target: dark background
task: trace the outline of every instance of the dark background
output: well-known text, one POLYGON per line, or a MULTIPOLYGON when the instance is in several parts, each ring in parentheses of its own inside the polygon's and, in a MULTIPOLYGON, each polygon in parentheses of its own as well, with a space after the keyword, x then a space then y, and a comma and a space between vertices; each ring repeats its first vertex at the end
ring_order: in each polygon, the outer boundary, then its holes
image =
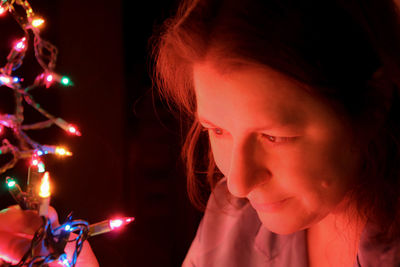
MULTIPOLYGON (((182 139, 179 123, 151 91, 149 39, 153 31, 176 9, 177 1, 167 0, 138 1, 118 0, 111 1, 99 0, 72 1, 64 0, 30 0, 33 10, 47 20, 42 36, 57 46, 59 53, 56 70, 62 74, 68 74, 76 86, 68 88, 55 87, 50 89, 38 89, 32 93, 41 105, 53 114, 78 125, 82 133, 81 137, 69 136, 56 127, 28 134, 36 140, 48 144, 64 144, 74 153, 73 157, 60 160, 49 157, 45 159, 46 167, 50 171, 54 187, 52 205, 58 210, 61 223, 69 212, 73 211, 74 218, 87 220, 92 223, 118 215, 135 217, 136 221, 120 231, 97 236, 89 240, 101 266, 180 266, 194 236, 201 214, 192 207, 188 200, 184 173, 179 156, 182 139)), ((0 31, 2 35, 0 47, 0 62, 3 66, 13 40, 22 34, 17 24, 8 16, 0 19, 0 31)), ((7 88, 0 87, 0 113, 12 112, 12 96, 7 88)), ((20 71, 22 77, 35 76, 40 69, 34 62, 33 56, 28 55, 24 66, 20 71)), ((14 168, 1 176, 16 175, 23 186, 28 162, 22 161, 14 168)), ((1 192, 2 209, 14 203, 3 185, 1 192)), ((33 120, 41 118, 27 107, 26 118, 33 120)))

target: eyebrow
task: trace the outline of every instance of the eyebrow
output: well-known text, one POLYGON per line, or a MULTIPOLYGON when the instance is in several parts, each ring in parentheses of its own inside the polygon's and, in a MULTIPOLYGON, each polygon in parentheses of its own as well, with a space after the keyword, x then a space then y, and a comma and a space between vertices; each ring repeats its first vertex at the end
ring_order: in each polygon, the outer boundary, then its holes
MULTIPOLYGON (((281 124, 281 127, 294 126, 300 125, 302 123, 303 119, 302 119, 298 116, 291 116, 285 115, 287 116, 280 116, 277 121, 277 123, 281 124)), ((202 124, 206 124, 212 127, 218 128, 220 127, 216 125, 210 121, 204 118, 197 115, 198 117, 198 121, 202 124)), ((273 126, 271 125, 267 125, 265 126, 257 127, 256 131, 257 130, 267 130, 273 128, 273 126)))
POLYGON ((219 127, 217 126, 211 122, 206 119, 202 117, 198 117, 198 121, 201 123, 207 124, 213 127, 219 127))

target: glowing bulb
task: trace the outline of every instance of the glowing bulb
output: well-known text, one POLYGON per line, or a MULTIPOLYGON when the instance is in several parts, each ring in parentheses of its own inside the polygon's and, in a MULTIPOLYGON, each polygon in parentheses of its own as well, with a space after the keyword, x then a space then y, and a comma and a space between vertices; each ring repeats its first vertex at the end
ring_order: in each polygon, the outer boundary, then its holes
POLYGON ((60 118, 56 118, 58 119, 54 120, 54 123, 65 131, 67 131, 69 133, 74 134, 78 136, 81 136, 81 134, 77 127, 71 124, 70 124, 64 120, 60 118))
POLYGON ((71 85, 71 82, 69 78, 65 76, 64 75, 61 79, 61 81, 60 81, 62 85, 66 86, 71 85))
POLYGON ((57 147, 56 150, 56 154, 61 155, 65 155, 66 154, 66 150, 65 149, 61 147, 57 147))
POLYGON ((133 217, 129 217, 127 218, 119 219, 109 220, 109 226, 111 230, 113 230, 120 227, 125 225, 133 221, 134 219, 133 217))
POLYGON ((25 40, 26 42, 26 38, 25 37, 20 40, 20 41, 15 44, 14 49, 19 52, 23 51, 25 49, 26 45, 25 40))
POLYGON ((66 150, 65 148, 61 147, 56 147, 55 152, 56 155, 65 156, 71 156, 72 154, 71 152, 66 150))
POLYGON ((31 25, 36 28, 41 26, 45 22, 44 19, 40 18, 37 18, 33 20, 32 21, 31 25))
POLYGON ((68 224, 67 224, 64 229, 66 230, 64 231, 70 231, 71 230, 71 226, 68 224))
POLYGON ((81 134, 75 126, 71 125, 69 125, 68 130, 69 132, 78 136, 81 136, 81 134))
POLYGON ((69 132, 72 133, 76 133, 76 128, 72 126, 69 127, 69 132))
POLYGON ((37 166, 39 164, 39 160, 37 159, 32 159, 31 164, 32 165, 37 166))
POLYGON ((48 76, 47 74, 46 81, 48 82, 52 82, 53 80, 53 75, 49 74, 48 76))
POLYGON ((4 84, 10 84, 11 82, 11 81, 10 77, 2 76, 0 76, 0 82, 4 84))
POLYGON ((47 172, 45 172, 42 178, 40 188, 39 196, 43 198, 51 197, 50 196, 50 190, 49 173, 47 172))
POLYGON ((7 182, 8 187, 10 187, 10 188, 15 186, 16 185, 16 181, 15 180, 11 178, 12 179, 8 179, 7 182))
POLYGON ((40 173, 46 172, 45 171, 45 166, 43 162, 41 162, 37 164, 39 174, 40 173))
POLYGON ((37 156, 41 156, 45 153, 41 150, 37 150, 36 153, 37 156))
POLYGON ((54 79, 54 78, 53 74, 47 74, 45 77, 45 84, 46 88, 49 88, 51 85, 54 79))
POLYGON ((114 220, 110 220, 109 224, 111 229, 112 229, 112 230, 121 226, 122 226, 123 222, 121 219, 118 219, 114 220))
POLYGON ((4 7, 0 6, 0 16, 4 15, 6 13, 6 9, 4 7))

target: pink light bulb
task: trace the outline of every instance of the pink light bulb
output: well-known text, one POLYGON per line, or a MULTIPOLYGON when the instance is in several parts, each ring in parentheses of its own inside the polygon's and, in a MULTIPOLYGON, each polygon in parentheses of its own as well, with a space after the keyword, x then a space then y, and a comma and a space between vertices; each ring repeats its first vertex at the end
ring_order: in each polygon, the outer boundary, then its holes
POLYGON ((49 74, 48 76, 47 74, 46 81, 48 82, 52 82, 53 80, 53 75, 49 74))
POLYGON ((25 43, 26 39, 25 37, 23 38, 18 42, 16 44, 14 47, 15 50, 19 52, 23 51, 25 49, 26 45, 25 43))
POLYGON ((110 220, 109 223, 110 228, 113 230, 116 228, 118 228, 122 226, 123 225, 123 221, 121 219, 117 219, 115 220, 110 220))
POLYGON ((6 13, 6 9, 4 7, 0 7, 0 16, 5 14, 6 13))
POLYGON ((76 128, 72 126, 69 127, 69 132, 72 133, 76 133, 76 128))
POLYGON ((71 133, 76 135, 77 136, 81 136, 81 134, 79 130, 74 126, 73 125, 69 125, 68 127, 68 131, 71 133))

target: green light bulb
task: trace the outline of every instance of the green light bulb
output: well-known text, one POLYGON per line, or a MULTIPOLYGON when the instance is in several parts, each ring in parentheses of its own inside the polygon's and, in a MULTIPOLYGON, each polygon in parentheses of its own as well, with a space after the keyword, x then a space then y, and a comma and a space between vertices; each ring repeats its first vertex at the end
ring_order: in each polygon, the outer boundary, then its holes
POLYGON ((9 186, 10 188, 15 186, 16 184, 15 180, 11 179, 7 181, 8 188, 9 186))
POLYGON ((61 84, 63 84, 65 86, 71 85, 71 82, 69 78, 65 76, 63 76, 61 80, 61 84))

